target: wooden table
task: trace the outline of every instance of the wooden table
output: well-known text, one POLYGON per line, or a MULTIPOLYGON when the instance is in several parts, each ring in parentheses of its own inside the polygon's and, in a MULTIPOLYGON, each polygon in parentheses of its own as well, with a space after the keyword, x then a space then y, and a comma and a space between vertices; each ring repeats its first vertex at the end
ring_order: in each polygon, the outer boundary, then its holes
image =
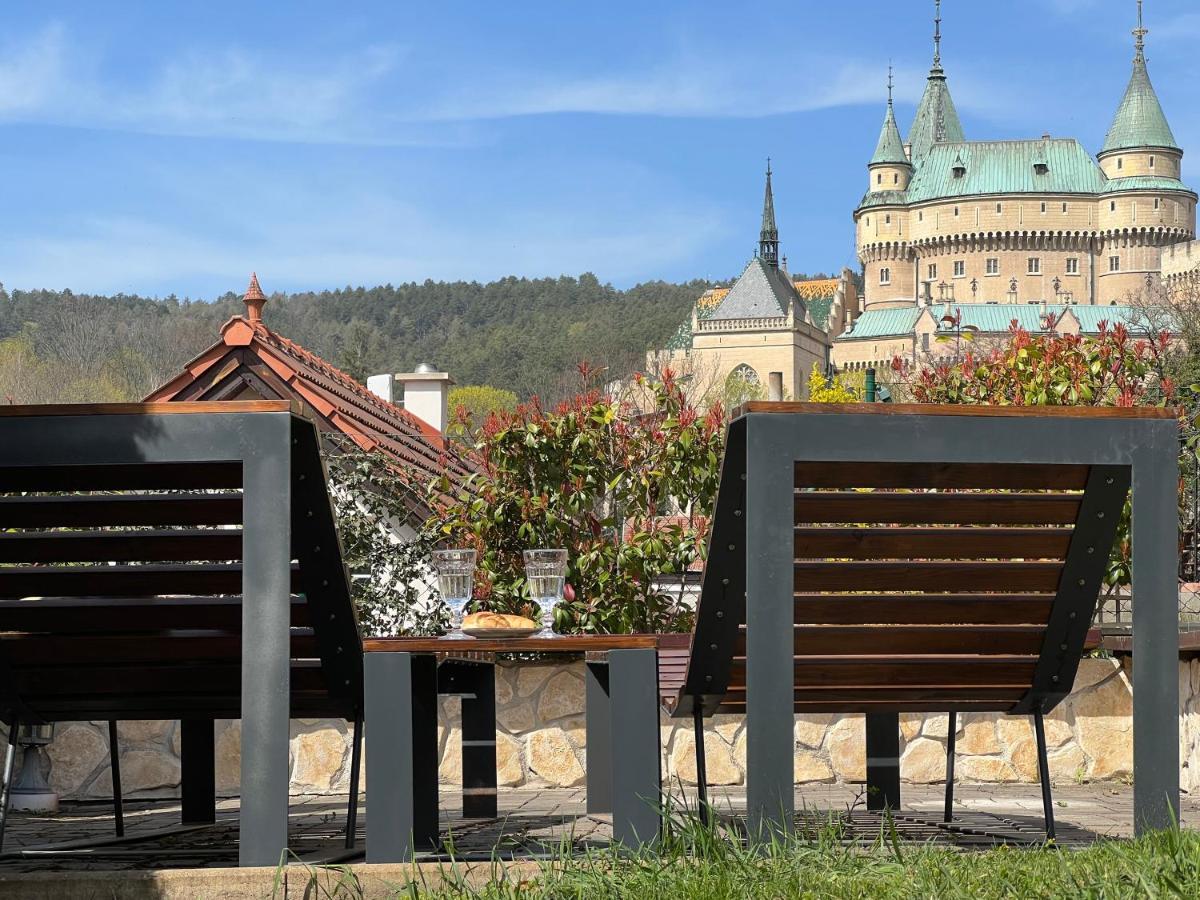
POLYGON ((367 775, 371 819, 367 834, 367 862, 409 862, 418 851, 439 849, 437 719, 439 694, 462 697, 463 816, 491 818, 497 815, 495 688, 494 653, 554 655, 586 653, 586 776, 588 813, 612 813, 614 841, 631 846, 655 840, 660 830, 661 754, 659 743, 657 636, 651 635, 574 635, 555 638, 534 637, 515 639, 377 638, 364 641, 365 699, 367 775))

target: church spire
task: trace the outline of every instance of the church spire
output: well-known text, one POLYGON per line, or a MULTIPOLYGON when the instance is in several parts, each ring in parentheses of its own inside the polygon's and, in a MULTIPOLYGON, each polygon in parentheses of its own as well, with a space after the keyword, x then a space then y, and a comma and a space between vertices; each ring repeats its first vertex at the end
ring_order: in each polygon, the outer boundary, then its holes
POLYGON ((1108 132, 1101 154, 1119 150, 1154 147, 1175 150, 1179 148, 1150 80, 1145 55, 1145 38, 1149 31, 1144 25, 1142 0, 1138 0, 1138 25, 1132 32, 1135 38, 1135 54, 1132 74, 1123 98, 1108 132))
POLYGON ((908 136, 908 142, 911 147, 911 157, 914 164, 936 143, 947 142, 961 142, 965 140, 963 130, 950 94, 941 58, 941 0, 935 0, 934 56, 926 87, 908 136))
POLYGON ((761 228, 760 232, 759 253, 760 258, 773 268, 778 266, 779 254, 779 242, 774 209, 772 183, 771 179, 772 173, 769 156, 767 160, 766 180, 761 228))
POLYGON ((893 75, 892 68, 889 64, 888 79, 888 100, 885 118, 875 152, 868 165, 872 166, 886 164, 908 165, 908 160, 905 154, 902 139, 895 119, 893 97, 893 75))

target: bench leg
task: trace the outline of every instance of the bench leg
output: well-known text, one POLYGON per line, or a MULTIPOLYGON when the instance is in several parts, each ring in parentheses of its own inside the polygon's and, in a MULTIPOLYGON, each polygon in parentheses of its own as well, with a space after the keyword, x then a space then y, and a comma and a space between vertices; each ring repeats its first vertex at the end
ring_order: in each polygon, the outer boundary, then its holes
POLYGON ((586 809, 589 814, 607 814, 613 811, 612 754, 612 708, 609 693, 609 667, 607 662, 587 662, 585 666, 586 730, 586 809))
POLYGON ((3 848, 4 833, 10 805, 17 738, 20 726, 19 717, 14 714, 11 719, 0 787, 0 849, 3 848))
POLYGON ((205 824, 215 822, 215 754, 214 723, 213 719, 183 719, 180 723, 181 781, 181 823, 186 824, 205 824))
MULTIPOLYGON (((491 663, 464 664, 459 667, 468 676, 471 695, 462 697, 462 801, 464 818, 497 818, 497 774, 495 668, 491 663)), ((439 691, 441 673, 449 664, 444 662, 439 673, 439 691)))
POLYGON ((887 808, 898 810, 901 804, 899 757, 899 713, 867 713, 866 718, 866 750, 867 806, 868 810, 881 810, 887 808))
POLYGON ((352 741, 352 750, 345 844, 346 850, 355 848, 360 783, 361 761, 363 734, 363 714, 360 710, 357 714, 353 724, 354 731, 352 741))
POLYGON ((709 825, 709 808, 707 790, 707 779, 703 713, 702 706, 698 704, 694 706, 693 715, 694 742, 696 758, 696 770, 698 793, 698 812, 701 825, 705 826, 709 825))
POLYGON ((439 842, 438 828, 437 665, 434 656, 395 652, 373 652, 365 655, 365 719, 371 723, 366 729, 368 780, 372 815, 367 830, 367 862, 410 862, 417 850, 435 849, 439 842))
POLYGON ((657 841, 662 824, 661 757, 659 728, 657 651, 653 649, 613 650, 608 654, 612 719, 613 841, 628 848, 657 841))
POLYGON ((111 719, 108 724, 111 777, 112 784, 115 833, 117 837, 124 837, 123 802, 121 784, 117 722, 111 719))
POLYGON ((957 712, 949 712, 948 717, 948 729, 946 767, 945 803, 944 808, 944 823, 950 823, 953 819, 954 773, 955 761, 955 751, 957 724, 957 712))
POLYGON ((1055 828, 1052 797, 1043 718, 1042 710, 1038 709, 1033 712, 1034 727, 1037 747, 1039 774, 1044 812, 1044 822, 1046 837, 1048 841, 1055 839, 1055 828))

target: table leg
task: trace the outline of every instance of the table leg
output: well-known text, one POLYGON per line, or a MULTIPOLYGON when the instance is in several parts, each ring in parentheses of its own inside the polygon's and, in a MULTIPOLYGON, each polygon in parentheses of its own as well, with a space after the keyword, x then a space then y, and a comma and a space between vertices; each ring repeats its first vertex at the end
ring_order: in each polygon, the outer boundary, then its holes
POLYGON ((589 814, 604 814, 613 812, 612 752, 612 708, 609 691, 609 667, 607 662, 588 662, 585 666, 586 690, 586 809, 589 814))
POLYGON ((495 665, 487 662, 470 662, 454 660, 442 663, 438 675, 439 694, 456 694, 462 697, 462 792, 464 818, 497 818, 496 704, 495 695, 495 665))
POLYGON ((609 694, 611 705, 611 735, 613 830, 614 842, 630 847, 653 842, 658 838, 661 826, 661 760, 658 699, 657 651, 652 649, 614 650, 609 653, 609 694))
POLYGON ((872 810, 881 810, 887 807, 895 811, 900 809, 901 797, 899 758, 899 730, 898 713, 867 713, 866 718, 866 747, 867 809, 872 810))
POLYGON ((415 851, 434 849, 439 845, 438 820, 437 665, 434 656, 405 653, 380 652, 365 654, 365 709, 369 814, 366 836, 367 862, 410 862, 415 851))

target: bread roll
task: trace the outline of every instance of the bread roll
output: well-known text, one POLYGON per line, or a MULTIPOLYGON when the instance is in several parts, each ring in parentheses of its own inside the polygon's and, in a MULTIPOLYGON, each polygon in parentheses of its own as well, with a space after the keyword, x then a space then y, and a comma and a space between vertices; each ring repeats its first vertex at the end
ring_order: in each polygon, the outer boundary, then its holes
POLYGON ((492 612, 478 612, 466 616, 463 622, 463 628, 518 629, 526 629, 539 627, 537 623, 530 619, 525 617, 492 612))

